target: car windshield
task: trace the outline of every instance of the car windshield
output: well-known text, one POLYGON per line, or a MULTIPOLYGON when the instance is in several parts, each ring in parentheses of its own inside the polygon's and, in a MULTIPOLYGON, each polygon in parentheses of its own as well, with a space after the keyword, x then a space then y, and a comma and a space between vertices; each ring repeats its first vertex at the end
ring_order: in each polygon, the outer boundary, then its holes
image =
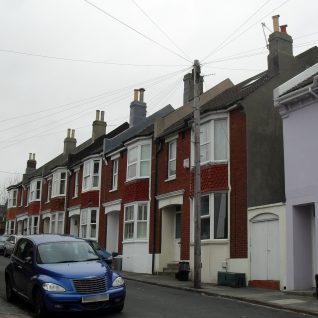
POLYGON ((53 242, 40 244, 38 247, 37 258, 37 263, 40 264, 69 263, 67 262, 79 262, 95 260, 100 259, 92 247, 86 242, 79 241, 79 242, 74 241, 66 242, 53 242))

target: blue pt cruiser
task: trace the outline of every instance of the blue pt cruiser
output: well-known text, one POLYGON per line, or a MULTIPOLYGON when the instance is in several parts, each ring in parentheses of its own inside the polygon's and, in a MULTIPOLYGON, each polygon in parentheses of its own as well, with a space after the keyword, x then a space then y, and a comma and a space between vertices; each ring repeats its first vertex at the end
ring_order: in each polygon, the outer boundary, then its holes
POLYGON ((106 310, 121 312, 124 306, 126 291, 124 280, 119 274, 112 271, 105 261, 101 259, 92 247, 85 240, 68 236, 60 235, 43 234, 26 236, 20 239, 17 243, 10 260, 5 270, 6 296, 8 301, 13 301, 18 295, 34 305, 36 317, 41 318, 52 312, 84 312, 106 310))

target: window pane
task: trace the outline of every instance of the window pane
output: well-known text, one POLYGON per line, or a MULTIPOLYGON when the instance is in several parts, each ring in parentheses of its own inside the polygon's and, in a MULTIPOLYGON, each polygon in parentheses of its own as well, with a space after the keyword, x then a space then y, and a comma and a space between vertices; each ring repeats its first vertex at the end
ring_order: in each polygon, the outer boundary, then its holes
POLYGON ((137 171, 137 164, 136 163, 129 166, 128 167, 128 179, 136 177, 137 171))
POLYGON ((215 146, 214 153, 214 160, 226 160, 227 158, 227 122, 226 118, 221 120, 215 120, 214 125, 214 135, 215 141, 214 148, 215 146))
POLYGON ((140 176, 149 176, 150 174, 150 161, 142 161, 140 164, 140 176))
POLYGON ((137 227, 137 237, 138 239, 143 238, 147 238, 147 222, 143 222, 145 221, 141 222, 138 222, 137 227))
POLYGON ((201 145, 200 148, 200 158, 201 162, 205 162, 210 161, 210 144, 204 144, 206 145, 201 145))
POLYGON ((214 238, 217 239, 224 239, 228 237, 227 222, 227 194, 225 193, 216 193, 214 196, 214 238))
POLYGON ((206 218, 201 218, 201 238, 202 240, 206 239, 210 239, 210 217, 204 217, 206 218))
POLYGON ((149 160, 150 158, 150 145, 142 145, 141 148, 141 160, 149 160))
POLYGON ((128 163, 132 163, 137 161, 138 159, 138 150, 137 152, 138 148, 136 147, 129 149, 128 152, 128 163))
POLYGON ((99 161, 94 161, 93 173, 96 174, 100 173, 99 172, 99 161))
POLYGON ((97 211, 95 210, 91 210, 91 223, 96 223, 96 221, 97 211))
POLYGON ((210 128, 211 124, 209 121, 208 123, 202 124, 200 127, 200 143, 203 144, 210 141, 211 137, 210 128))
POLYGON ((91 230, 90 237, 94 237, 95 238, 97 233, 96 230, 96 224, 92 224, 91 226, 91 230))
POLYGON ((133 237, 134 223, 125 223, 125 227, 124 238, 127 239, 132 239, 133 237))
POLYGON ((134 216, 134 208, 133 206, 129 206, 125 208, 125 221, 133 220, 134 216))
POLYGON ((176 157, 176 141, 174 141, 170 143, 169 146, 169 159, 175 159, 176 157))
POLYGON ((169 162, 169 176, 174 176, 176 173, 176 160, 173 160, 169 162))
POLYGON ((99 176, 98 175, 94 175, 93 178, 93 187, 98 187, 99 185, 99 176))
POLYGON ((202 196, 201 199, 201 216, 204 215, 209 215, 209 196, 202 196))

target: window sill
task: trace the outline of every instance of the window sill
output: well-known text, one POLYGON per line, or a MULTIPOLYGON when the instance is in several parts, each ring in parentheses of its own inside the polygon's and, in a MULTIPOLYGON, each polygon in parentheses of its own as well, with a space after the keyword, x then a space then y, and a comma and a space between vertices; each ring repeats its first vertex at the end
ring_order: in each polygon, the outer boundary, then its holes
POLYGON ((164 181, 164 182, 168 182, 171 181, 176 180, 176 175, 169 177, 165 180, 164 181))
POLYGON ((147 243, 150 242, 146 239, 139 239, 141 240, 137 239, 132 239, 130 240, 125 240, 121 243, 126 244, 141 243, 147 243))
MULTIPOLYGON (((208 240, 201 240, 201 246, 208 245, 220 245, 227 244, 229 243, 229 239, 212 239, 208 240)), ((194 246, 194 242, 191 242, 191 246, 194 246)))
POLYGON ((114 188, 108 191, 111 192, 109 193, 114 192, 118 190, 118 188, 114 188))
POLYGON ((127 183, 138 180, 150 179, 150 177, 148 176, 146 177, 137 177, 129 179, 128 179, 124 182, 127 183))
POLYGON ((100 189, 100 187, 93 187, 95 188, 82 189, 82 192, 80 193, 84 193, 92 191, 99 191, 100 189))

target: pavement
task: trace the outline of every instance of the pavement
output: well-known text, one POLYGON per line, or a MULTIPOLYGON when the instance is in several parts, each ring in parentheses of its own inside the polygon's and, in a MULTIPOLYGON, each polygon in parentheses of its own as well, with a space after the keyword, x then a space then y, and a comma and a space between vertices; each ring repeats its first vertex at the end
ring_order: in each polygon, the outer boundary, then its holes
POLYGON ((250 287, 246 287, 234 288, 226 286, 221 286, 209 283, 202 283, 200 289, 193 288, 193 281, 178 281, 174 276, 164 275, 157 275, 143 274, 121 271, 120 273, 124 279, 136 281, 159 286, 183 290, 213 296, 236 300, 265 306, 273 308, 286 310, 294 312, 301 313, 318 317, 318 299, 314 296, 313 291, 306 291, 284 292, 276 290, 250 287))

